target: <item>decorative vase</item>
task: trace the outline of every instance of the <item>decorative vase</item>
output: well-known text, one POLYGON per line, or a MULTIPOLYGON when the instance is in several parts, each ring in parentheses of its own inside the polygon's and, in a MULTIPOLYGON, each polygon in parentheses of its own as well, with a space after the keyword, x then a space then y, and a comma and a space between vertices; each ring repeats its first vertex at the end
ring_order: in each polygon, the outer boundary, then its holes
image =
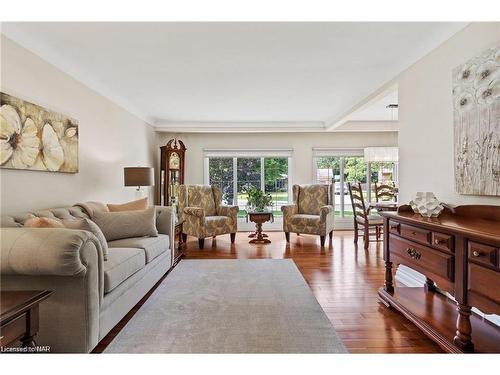
POLYGON ((425 217, 438 217, 444 208, 437 199, 433 192, 417 192, 415 198, 409 203, 415 213, 418 213, 425 217))

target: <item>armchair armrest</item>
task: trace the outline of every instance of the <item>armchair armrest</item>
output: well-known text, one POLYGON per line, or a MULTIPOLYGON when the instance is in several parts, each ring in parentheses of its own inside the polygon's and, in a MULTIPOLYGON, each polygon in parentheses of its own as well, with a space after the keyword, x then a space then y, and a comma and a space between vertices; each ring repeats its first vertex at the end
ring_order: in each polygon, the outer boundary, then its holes
POLYGON ((234 219, 236 219, 239 211, 239 207, 237 206, 222 205, 218 207, 218 215, 221 216, 225 216, 230 217, 234 219))
POLYGON ((204 211, 202 208, 198 207, 185 207, 183 211, 185 214, 193 216, 200 218, 202 218, 205 216, 204 211))
POLYGON ((285 205, 281 206, 281 211, 283 212, 284 216, 289 216, 294 215, 298 213, 298 207, 296 204, 292 204, 290 205, 285 205))
POLYGON ((334 213, 334 209, 333 205, 325 205, 320 208, 320 221, 323 222, 325 221, 329 214, 334 213))

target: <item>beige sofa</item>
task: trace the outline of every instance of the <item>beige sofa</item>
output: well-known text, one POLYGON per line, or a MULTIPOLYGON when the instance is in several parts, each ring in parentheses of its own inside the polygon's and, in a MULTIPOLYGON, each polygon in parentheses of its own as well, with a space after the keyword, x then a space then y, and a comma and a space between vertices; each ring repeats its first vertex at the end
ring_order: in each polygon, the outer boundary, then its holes
POLYGON ((0 272, 2 290, 52 290, 54 294, 40 305, 40 331, 35 340, 38 345, 49 345, 52 352, 90 352, 98 343, 160 279, 172 267, 172 256, 174 225, 174 211, 169 207, 157 207, 156 225, 159 233, 158 237, 143 237, 118 240, 109 242, 108 259, 104 262, 101 246, 95 236, 89 232, 80 230, 24 228, 22 224, 29 214, 44 217, 56 217, 63 220, 91 216, 81 207, 75 206, 28 213, 16 216, 4 216, 1 223, 0 272))

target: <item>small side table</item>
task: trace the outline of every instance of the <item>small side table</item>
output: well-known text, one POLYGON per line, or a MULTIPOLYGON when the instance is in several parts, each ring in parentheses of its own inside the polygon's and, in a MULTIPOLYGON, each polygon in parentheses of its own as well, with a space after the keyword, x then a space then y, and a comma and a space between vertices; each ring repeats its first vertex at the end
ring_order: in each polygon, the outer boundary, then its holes
POLYGON ((256 223, 256 230, 252 240, 249 241, 249 243, 256 244, 266 244, 271 243, 266 234, 262 230, 262 224, 271 220, 272 212, 249 212, 248 215, 250 221, 256 223))
POLYGON ((1 315, 0 316, 0 346, 6 346, 18 340, 22 341, 22 347, 35 347, 34 338, 38 332, 39 326, 39 303, 48 298, 54 292, 50 291, 2 291, 0 294, 1 315))
POLYGON ((182 234, 183 230, 183 221, 177 221, 175 225, 174 233, 174 252, 172 255, 172 266, 176 265, 184 255, 183 248, 184 243, 182 234), (176 240, 178 244, 175 244, 176 240))

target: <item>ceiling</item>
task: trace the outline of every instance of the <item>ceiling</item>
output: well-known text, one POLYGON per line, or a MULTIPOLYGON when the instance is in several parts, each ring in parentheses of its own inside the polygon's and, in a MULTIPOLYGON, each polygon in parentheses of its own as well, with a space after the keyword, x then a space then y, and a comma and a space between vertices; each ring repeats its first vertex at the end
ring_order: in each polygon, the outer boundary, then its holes
MULTIPOLYGON (((188 23, 49 23, 2 23, 2 33, 161 130, 201 128, 208 132, 212 127, 227 130, 289 128, 293 131, 324 130, 331 123, 346 117, 346 113, 400 73, 462 28, 464 23, 188 23)), ((373 106, 366 106, 350 120, 366 121, 387 119, 386 103, 373 101, 373 106)))

